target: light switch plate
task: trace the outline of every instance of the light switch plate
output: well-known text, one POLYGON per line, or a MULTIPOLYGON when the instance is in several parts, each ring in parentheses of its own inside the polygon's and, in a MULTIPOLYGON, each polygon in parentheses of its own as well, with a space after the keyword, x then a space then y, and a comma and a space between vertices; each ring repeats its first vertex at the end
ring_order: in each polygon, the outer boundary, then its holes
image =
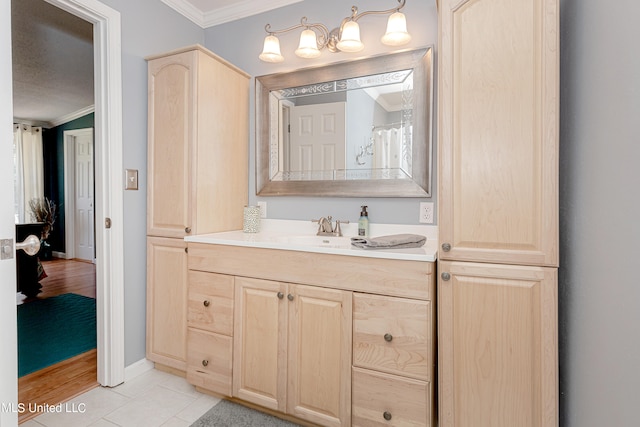
POLYGON ((126 180, 125 189, 128 190, 138 190, 138 170, 128 169, 126 169, 126 180))

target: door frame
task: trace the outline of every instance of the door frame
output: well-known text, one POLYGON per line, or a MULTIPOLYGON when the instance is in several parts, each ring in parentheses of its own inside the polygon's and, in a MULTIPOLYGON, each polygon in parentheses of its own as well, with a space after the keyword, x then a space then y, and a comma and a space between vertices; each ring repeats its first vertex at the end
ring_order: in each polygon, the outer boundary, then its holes
MULTIPOLYGON (((0 203, 0 239, 15 239, 14 187, 13 182, 14 176, 13 163, 10 159, 12 149, 9 144, 12 137, 12 125, 13 119, 12 98, 11 33, 11 2, 3 0, 0 4, 0 87, 5 96, 0 97, 0 133, 3 145, 0 149, 1 154, 0 161, 0 191, 2 203, 0 203)), ((7 259, 0 259, 0 279, 2 283, 0 289, 0 342, 4 349, 0 354, 0 426, 5 427, 17 426, 18 419, 17 394, 17 327, 16 302, 11 296, 15 295, 16 279, 16 262, 14 256, 7 259)))
MULTIPOLYGON (((75 250, 76 246, 75 237, 75 202, 76 198, 75 191, 75 137, 90 132, 93 138, 94 133, 93 128, 83 128, 63 131, 64 169, 64 200, 65 222, 65 259, 71 259, 75 258, 75 250)), ((95 179, 95 164, 93 169, 94 181, 95 179)), ((95 153, 95 139, 93 142, 95 153)), ((94 216, 94 229, 95 227, 95 214, 94 216)))
POLYGON ((124 191, 124 178, 122 170, 122 95, 121 56, 121 24, 120 13, 96 0, 45 0, 49 3, 93 24, 95 121, 94 128, 95 172, 96 274, 97 355, 97 380, 101 385, 112 387, 124 382, 124 230, 124 211, 123 207, 124 191), (111 227, 105 226, 109 218, 111 227))

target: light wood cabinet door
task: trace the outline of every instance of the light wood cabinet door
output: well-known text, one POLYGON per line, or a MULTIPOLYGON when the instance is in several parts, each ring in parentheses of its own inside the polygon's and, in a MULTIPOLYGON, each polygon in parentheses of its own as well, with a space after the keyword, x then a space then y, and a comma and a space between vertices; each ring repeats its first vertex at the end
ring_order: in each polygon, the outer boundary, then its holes
POLYGON ((288 378, 288 402, 287 413, 308 421, 325 426, 349 426, 351 421, 351 377, 350 379, 352 334, 351 327, 352 303, 352 292, 300 285, 290 285, 287 297, 290 301, 289 309, 288 378))
POLYGON ((235 282, 236 301, 234 315, 233 396, 273 410, 285 412, 286 402, 287 357, 286 353, 287 339, 287 285, 273 281, 236 277, 235 282))
POLYGON ((202 47, 194 47, 148 60, 148 173, 147 234, 162 237, 177 237, 238 229, 242 228, 243 208, 247 203, 249 124, 249 75, 202 47))
POLYGON ((557 269, 550 268, 439 261, 438 299, 439 425, 443 427, 489 426, 550 427, 558 425, 557 328, 557 269))
POLYGON ((184 229, 194 227, 192 205, 191 161, 195 131, 194 102, 197 83, 195 79, 196 57, 195 53, 191 51, 152 60, 148 64, 148 172, 147 235, 181 238, 188 234, 184 229))
POLYGON ((255 404, 325 426, 350 426, 350 377, 351 355, 351 292, 289 284, 259 279, 235 277, 236 301, 235 305, 233 375, 233 396, 255 404))
POLYGON ((146 353, 149 360, 184 371, 186 367, 187 299, 187 265, 186 242, 181 239, 147 237, 147 344, 146 353))
POLYGON ((441 0, 439 10, 439 172, 439 244, 450 245, 450 250, 439 250, 439 259, 549 266, 558 266, 558 125, 559 83, 558 0, 441 0))

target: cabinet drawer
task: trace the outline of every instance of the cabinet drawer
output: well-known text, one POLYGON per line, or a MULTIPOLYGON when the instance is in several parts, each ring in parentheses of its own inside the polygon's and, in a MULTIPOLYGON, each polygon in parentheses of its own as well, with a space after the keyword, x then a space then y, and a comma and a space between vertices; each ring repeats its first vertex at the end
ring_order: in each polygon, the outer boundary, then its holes
POLYGON ((227 336, 217 334, 193 329, 189 327, 187 342, 188 351, 187 362, 187 380, 192 384, 224 395, 231 396, 232 392, 232 338, 227 336))
POLYGON ((432 322, 432 309, 430 301, 422 301, 355 293, 353 297, 353 365, 429 381, 432 376, 433 367, 432 322))
POLYGON ((187 322, 189 327, 197 328, 230 336, 233 334, 234 278, 230 276, 196 271, 189 271, 188 300, 187 322))
POLYGON ((432 426, 432 410, 431 383, 357 368, 353 368, 352 399, 352 427, 363 426, 369 427, 380 426, 432 426))

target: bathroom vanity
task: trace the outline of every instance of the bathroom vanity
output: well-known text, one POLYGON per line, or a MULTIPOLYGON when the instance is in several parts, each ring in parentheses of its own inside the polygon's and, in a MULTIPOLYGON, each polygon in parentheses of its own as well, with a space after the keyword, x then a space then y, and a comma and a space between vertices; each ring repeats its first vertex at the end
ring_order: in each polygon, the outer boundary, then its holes
MULTIPOLYGON (((297 419, 325 426, 416 425, 434 426, 435 354, 435 264, 437 245, 435 227, 417 227, 428 240, 423 247, 414 249, 372 250, 352 248, 348 237, 315 236, 315 226, 309 222, 269 220, 269 229, 255 235, 237 231, 187 237, 188 254, 187 379, 199 388, 242 400, 297 419), (304 228, 304 233, 294 232, 295 226, 304 228)), ((393 227, 387 233, 395 234, 393 227)))

